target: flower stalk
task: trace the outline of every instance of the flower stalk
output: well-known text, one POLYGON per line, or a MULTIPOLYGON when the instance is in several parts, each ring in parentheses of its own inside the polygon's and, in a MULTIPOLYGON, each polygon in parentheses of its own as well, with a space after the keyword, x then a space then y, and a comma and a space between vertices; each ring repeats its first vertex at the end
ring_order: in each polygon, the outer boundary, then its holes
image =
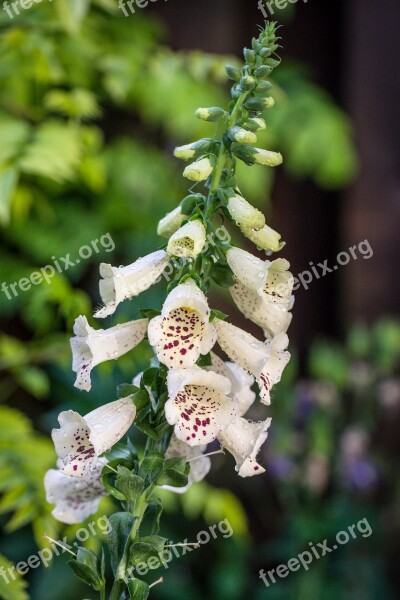
MULTIPOLYGON (((244 417, 257 398, 252 386, 257 384, 261 403, 270 405, 272 386, 279 382, 289 358, 287 332, 293 305, 291 275, 286 260, 266 261, 231 245, 226 237, 219 236, 214 218, 236 225, 247 238, 269 253, 282 249, 281 235, 266 224, 264 215, 242 197, 236 179, 236 164, 239 159, 248 165, 277 166, 283 161, 279 153, 256 148, 257 132, 265 128, 262 112, 273 107, 274 101, 269 95, 272 85, 267 79, 279 62, 275 55, 278 45, 276 23, 267 23, 249 49, 244 50, 245 63, 242 68, 227 65, 226 72, 233 83, 228 111, 220 107, 199 108, 196 113, 197 118, 216 123, 216 135, 176 148, 175 157, 189 162, 183 175, 202 188, 185 197, 177 208, 160 220, 158 234, 168 239, 166 249, 158 250, 126 267, 101 266, 100 294, 104 305, 94 316, 100 319, 113 314, 120 303, 138 295, 156 283, 171 260, 174 267, 174 276, 168 287, 162 310, 142 310, 135 321, 106 330, 93 329, 84 316, 77 319, 71 344, 77 387, 88 392, 91 386, 90 373, 99 363, 118 358, 139 344, 148 342, 156 355, 151 365, 129 383, 118 386, 118 400, 110 402, 83 417, 72 411, 60 414, 60 429, 52 431, 60 462, 58 470, 51 470, 46 476, 47 499, 56 505, 53 515, 65 523, 79 523, 96 511, 102 496, 108 494, 121 505, 121 510, 110 516, 111 529, 108 540, 114 577, 109 600, 147 600, 152 587, 163 580, 151 584, 133 575, 135 565, 154 556, 162 557, 167 540, 159 535, 162 507, 157 498, 157 488, 165 488, 180 494, 205 477, 211 468, 211 456, 228 451, 236 460, 236 469, 240 477, 251 477, 266 472, 257 455, 266 439, 272 418, 256 423, 244 417), (228 288, 235 303, 244 314, 262 328, 266 339, 260 340, 226 321, 226 316, 210 307, 207 295, 212 285, 228 288), (146 448, 138 452, 128 440, 125 444, 125 454, 114 453, 112 446, 121 441, 132 425, 147 436, 146 448), (207 454, 207 444, 219 440, 222 449, 207 454), (232 362, 226 362, 214 352, 218 344, 232 362), (150 536, 142 533, 144 521, 151 532, 150 536)), ((104 559, 81 547, 70 564, 76 574, 105 598, 104 559)))

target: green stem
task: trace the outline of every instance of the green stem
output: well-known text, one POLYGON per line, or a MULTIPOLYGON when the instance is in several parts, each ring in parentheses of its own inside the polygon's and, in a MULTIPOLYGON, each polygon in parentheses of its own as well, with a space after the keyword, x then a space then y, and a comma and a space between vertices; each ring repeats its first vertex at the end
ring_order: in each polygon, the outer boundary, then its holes
POLYGON ((110 600, 120 600, 122 593, 124 590, 125 585, 122 581, 116 580, 115 580, 109 599, 110 600))
MULTIPOLYGON (((212 194, 216 192, 219 187, 223 171, 226 161, 228 154, 227 150, 224 144, 222 142, 216 164, 211 181, 209 199, 212 194)), ((249 93, 247 91, 242 93, 238 99, 230 116, 227 123, 226 129, 230 129, 235 123, 237 119, 239 113, 249 93)))

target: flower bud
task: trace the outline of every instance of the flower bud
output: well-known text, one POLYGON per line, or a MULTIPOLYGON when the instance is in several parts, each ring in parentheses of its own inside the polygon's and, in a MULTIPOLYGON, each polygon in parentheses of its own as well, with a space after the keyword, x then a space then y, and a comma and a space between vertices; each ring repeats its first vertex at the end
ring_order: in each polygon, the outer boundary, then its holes
POLYGON ((179 229, 182 223, 186 217, 182 212, 181 206, 179 206, 167 214, 164 218, 159 221, 157 230, 157 234, 162 237, 168 238, 179 229))
POLYGON ((256 148, 257 152, 254 157, 255 161, 255 164, 273 167, 278 166, 283 163, 283 158, 281 154, 276 152, 261 149, 257 149, 256 148))
POLYGON ((255 92, 261 94, 268 92, 271 88, 272 86, 272 84, 268 81, 263 80, 258 83, 256 87, 255 92))
POLYGON ((226 65, 225 68, 227 74, 230 79, 234 81, 239 82, 242 76, 242 71, 238 67, 230 65, 226 65))
POLYGON ((266 124, 264 119, 262 118, 251 118, 247 120, 243 126, 245 129, 249 129, 251 131, 255 132, 266 129, 266 124))
POLYGON ((244 105, 247 110, 256 111, 260 112, 268 108, 271 108, 274 104, 274 100, 270 97, 264 98, 260 98, 254 97, 246 101, 244 105))
POLYGON ((255 164, 273 167, 280 165, 283 161, 282 154, 261 149, 246 145, 234 145, 232 148, 232 153, 238 158, 247 164, 255 164))
POLYGON ((240 81, 240 85, 242 89, 246 91, 250 91, 254 89, 255 88, 257 84, 256 80, 252 77, 248 75, 245 75, 240 81))
POLYGON ((265 224, 265 218, 263 214, 249 203, 241 196, 234 196, 229 198, 227 207, 231 217, 240 228, 245 227, 257 229, 261 229, 265 224))
POLYGON ((271 72, 272 71, 272 67, 271 66, 263 65, 261 66, 256 68, 255 72, 254 73, 255 77, 260 78, 268 76, 271 72))
POLYGON ((257 136, 251 131, 236 126, 230 129, 228 133, 229 138, 233 141, 235 141, 241 144, 255 144, 257 141, 257 136))
POLYGON ((272 52, 272 47, 264 47, 259 51, 259 55, 263 58, 267 58, 271 56, 272 52))
POLYGON ((180 159, 187 160, 196 158, 209 152, 213 150, 215 143, 213 139, 209 138, 204 138, 196 142, 175 148, 174 152, 174 156, 180 159))
POLYGON ((191 258, 196 258, 204 248, 206 241, 206 231, 203 223, 199 220, 194 220, 187 223, 172 235, 168 242, 167 253, 169 256, 173 256, 191 258))
POLYGON ((198 182, 206 180, 211 174, 213 170, 213 166, 209 158, 205 158, 198 161, 192 163, 185 168, 183 175, 189 180, 198 182))
POLYGON ((254 64, 256 61, 256 56, 255 51, 247 48, 245 48, 243 52, 244 54, 245 61, 249 64, 254 64))
POLYGON ((284 247, 285 243, 281 239, 281 235, 270 227, 265 225, 259 230, 246 227, 241 227, 241 230, 244 235, 258 247, 264 250, 275 252, 280 251, 284 247))
POLYGON ((200 108, 196 110, 195 114, 198 118, 206 121, 213 122, 219 121, 225 118, 228 114, 222 108, 216 107, 211 107, 207 108, 200 108))

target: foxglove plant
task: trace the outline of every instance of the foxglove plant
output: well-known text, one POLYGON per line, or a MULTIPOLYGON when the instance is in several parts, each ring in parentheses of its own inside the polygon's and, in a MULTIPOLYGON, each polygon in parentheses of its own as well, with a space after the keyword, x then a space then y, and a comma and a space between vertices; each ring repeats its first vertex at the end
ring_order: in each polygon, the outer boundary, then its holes
MULTIPOLYGON (((263 404, 270 405, 272 386, 280 381, 284 369, 289 360, 287 331, 291 319, 293 279, 286 259, 263 260, 217 236, 215 221, 232 221, 249 240, 269 255, 283 248, 282 237, 267 224, 264 215, 242 196, 235 175, 237 160, 244 161, 247 165, 278 166, 283 160, 279 153, 256 148, 257 132, 267 127, 261 113, 275 104, 268 94, 271 87, 268 77, 280 61, 274 57, 278 46, 275 23, 267 23, 249 49, 244 50, 244 67, 226 66, 228 77, 233 80, 232 97, 228 110, 219 107, 199 108, 195 116, 205 121, 216 123, 216 135, 176 148, 174 155, 189 163, 182 174, 195 184, 178 207, 159 221, 158 233, 169 240, 164 247, 126 267, 100 266, 100 294, 104 305, 94 316, 104 318, 113 314, 121 302, 138 295, 156 283, 170 262, 175 269, 161 313, 154 310, 141 311, 142 318, 104 330, 92 328, 82 315, 76 321, 71 345, 77 388, 90 391, 90 371, 101 362, 117 359, 147 338, 155 354, 152 364, 141 375, 132 373, 133 383, 120 385, 117 398, 83 417, 72 411, 62 412, 59 418, 60 426, 52 435, 59 460, 58 469, 49 471, 45 479, 48 501, 55 504, 54 517, 65 523, 79 523, 97 510, 101 497, 108 493, 121 503, 122 510, 110 517, 109 547, 114 578, 109 600, 133 599, 146 600, 152 587, 143 580, 128 576, 135 564, 163 554, 167 540, 158 534, 162 508, 156 489, 162 487, 181 493, 206 476, 211 466, 206 445, 215 441, 234 456, 239 477, 259 475, 265 470, 257 461, 257 456, 268 435, 271 417, 255 424, 244 416, 256 399, 256 388, 263 404), (229 289, 234 301, 243 314, 262 328, 266 339, 261 340, 226 320, 225 315, 210 308, 207 295, 213 283, 229 289), (112 453, 112 447, 123 438, 133 424, 148 437, 145 449, 138 453, 128 439, 124 452, 112 453), (226 362, 216 353, 218 345, 231 362, 226 362), (152 535, 142 534, 144 523, 152 535)), ((99 592, 101 600, 106 597, 104 559, 81 547, 71 565, 75 574, 99 592)))

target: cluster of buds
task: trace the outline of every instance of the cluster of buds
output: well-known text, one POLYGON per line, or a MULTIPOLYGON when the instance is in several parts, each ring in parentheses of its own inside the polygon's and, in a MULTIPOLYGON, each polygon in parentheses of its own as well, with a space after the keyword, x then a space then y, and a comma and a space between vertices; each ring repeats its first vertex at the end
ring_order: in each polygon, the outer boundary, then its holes
MULTIPOLYGON (((104 318, 114 314, 121 302, 137 296, 157 283, 166 268, 174 264, 174 274, 161 310, 143 310, 138 319, 103 330, 92 328, 84 316, 76 320, 71 346, 77 388, 90 391, 92 369, 103 362, 116 359, 146 340, 156 355, 148 369, 134 376, 131 383, 120 385, 117 399, 83 417, 72 411, 60 414, 60 429, 54 430, 53 437, 59 459, 59 468, 48 473, 46 480, 48 500, 57 504, 53 514, 60 520, 70 523, 80 522, 95 510, 102 495, 109 493, 121 502, 126 515, 124 523, 133 519, 129 537, 131 544, 121 559, 117 591, 122 589, 126 569, 139 551, 140 525, 157 485, 181 493, 207 475, 212 463, 205 453, 208 445, 215 442, 233 455, 239 476, 248 477, 265 472, 256 458, 268 435, 271 418, 256 423, 244 417, 258 397, 265 406, 271 404, 271 389, 279 381, 289 360, 287 331, 291 321, 293 279, 286 259, 264 260, 215 236, 212 246, 207 242, 215 231, 214 218, 232 221, 247 238, 268 254, 278 251, 283 247, 280 235, 267 225, 264 215, 241 196, 235 177, 235 161, 239 159, 250 165, 278 166, 282 161, 281 154, 256 148, 257 132, 266 127, 261 111, 274 105, 269 95, 271 84, 266 78, 279 63, 273 56, 278 47, 275 24, 268 24, 251 48, 246 50, 244 68, 227 66, 227 75, 235 81, 229 111, 216 107, 199 109, 195 114, 201 119, 218 123, 216 135, 175 149, 175 157, 191 162, 183 175, 205 188, 187 197, 159 222, 158 233, 168 240, 165 247, 123 268, 102 263, 100 289, 103 304, 94 317, 104 318), (260 340, 227 320, 226 315, 210 308, 207 293, 213 284, 228 288, 238 309, 262 329, 264 337, 260 340), (108 452, 127 432, 133 424, 149 438, 142 456, 129 444, 123 459, 108 452)), ((160 550, 164 539, 152 534, 152 544, 160 550)))

